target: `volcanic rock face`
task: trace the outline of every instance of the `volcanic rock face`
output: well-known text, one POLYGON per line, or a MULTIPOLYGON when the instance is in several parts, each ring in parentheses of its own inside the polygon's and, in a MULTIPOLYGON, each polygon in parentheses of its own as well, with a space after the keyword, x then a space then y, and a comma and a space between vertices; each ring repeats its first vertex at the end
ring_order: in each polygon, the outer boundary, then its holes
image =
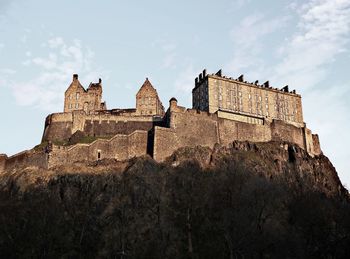
POLYGON ((305 151, 296 145, 288 143, 277 142, 257 143, 235 141, 228 147, 223 147, 217 146, 212 150, 208 148, 201 147, 193 148, 182 148, 176 151, 172 156, 167 159, 167 162, 175 166, 184 161, 194 159, 203 167, 219 168, 224 167, 226 163, 230 164, 234 163, 238 166, 242 166, 245 170, 270 179, 278 177, 289 182, 298 183, 301 188, 306 183, 313 186, 313 188, 326 194, 331 196, 338 195, 344 197, 348 197, 348 192, 341 183, 334 167, 326 156, 322 154, 318 156, 314 157, 309 156, 305 151))
POLYGON ((138 158, 123 162, 108 160, 87 164, 77 164, 67 167, 63 166, 49 170, 30 168, 10 171, 0 174, 0 258, 22 257, 107 258, 267 258, 341 258, 350 253, 350 208, 347 191, 342 185, 333 166, 325 155, 310 157, 304 150, 288 143, 272 142, 266 143, 234 142, 228 147, 215 146, 214 150, 203 147, 179 149, 161 165, 148 157, 138 158))

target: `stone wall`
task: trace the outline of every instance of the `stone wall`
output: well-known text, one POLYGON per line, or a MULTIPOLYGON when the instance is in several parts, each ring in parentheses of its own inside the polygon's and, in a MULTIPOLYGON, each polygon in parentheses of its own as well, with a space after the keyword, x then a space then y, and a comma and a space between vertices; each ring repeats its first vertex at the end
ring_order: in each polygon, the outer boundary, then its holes
POLYGON ((8 156, 4 154, 0 154, 0 172, 2 172, 6 169, 5 168, 7 157, 8 156))
POLYGON ((255 124, 247 123, 225 119, 219 118, 219 128, 220 144, 226 145, 230 144, 234 140, 244 141, 247 140, 256 142, 269 141, 271 140, 271 128, 267 125, 255 124))
POLYGON ((53 145, 52 150, 49 155, 49 166, 50 168, 58 165, 69 164, 80 161, 96 161, 102 159, 115 159, 121 161, 147 154, 147 138, 148 132, 146 131, 138 130, 128 135, 124 135, 118 134, 110 139, 99 139, 89 144, 78 144, 66 147, 53 145))
POLYGON ((294 143, 308 151, 310 155, 320 154, 320 150, 317 136, 313 137, 310 130, 305 127, 298 127, 280 120, 271 120, 255 118, 263 121, 256 124, 230 119, 225 115, 218 116, 218 112, 213 114, 206 112, 177 106, 176 100, 171 102, 166 118, 168 128, 155 127, 154 136, 154 141, 153 156, 155 160, 162 161, 169 156, 176 150, 181 147, 190 146, 207 146, 211 148, 217 143, 224 145, 228 145, 236 140, 242 141, 246 140, 256 142, 279 141, 284 141, 294 143))
POLYGON ((217 143, 219 143, 218 132, 218 123, 216 119, 218 117, 214 114, 211 114, 192 109, 187 110, 180 107, 178 107, 170 113, 170 118, 171 128, 167 128, 155 127, 154 138, 154 147, 153 156, 155 160, 160 161, 164 160, 168 156, 172 154, 175 150, 181 147, 197 145, 203 146, 207 146, 211 148, 217 143))
POLYGON ((47 154, 43 151, 27 150, 25 151, 24 151, 9 157, 6 159, 5 168, 8 171, 22 169, 28 167, 35 167, 47 169, 47 154))
POLYGON ((269 125, 271 128, 271 139, 275 141, 284 141, 294 143, 305 149, 304 136, 304 128, 297 127, 286 122, 277 120, 273 120, 271 124, 269 125))
POLYGON ((161 124, 163 118, 154 116, 138 116, 127 113, 115 114, 107 113, 86 114, 81 111, 77 111, 70 113, 57 113, 49 115, 46 119, 45 128, 42 141, 67 141, 75 132, 79 130, 83 132, 88 136, 102 137, 109 136, 111 137, 117 134, 129 134, 136 130, 150 130, 154 127, 152 126, 161 124))
POLYGON ((319 140, 319 136, 316 134, 312 134, 313 144, 313 150, 314 154, 319 155, 322 153, 319 140))
POLYGON ((61 140, 59 141, 70 139, 68 138, 72 135, 73 119, 73 114, 71 113, 55 113, 48 116, 47 117, 45 121, 44 134, 43 132, 42 142, 45 141, 54 141, 61 140))

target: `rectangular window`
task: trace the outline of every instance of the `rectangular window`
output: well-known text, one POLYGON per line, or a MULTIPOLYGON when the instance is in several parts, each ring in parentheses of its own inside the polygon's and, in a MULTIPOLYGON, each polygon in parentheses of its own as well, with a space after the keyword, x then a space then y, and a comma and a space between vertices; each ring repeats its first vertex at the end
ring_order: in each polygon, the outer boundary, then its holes
POLYGON ((77 109, 79 108, 79 104, 77 102, 75 105, 76 110, 77 109))
POLYGON ((76 93, 76 100, 80 99, 79 98, 79 93, 76 93))

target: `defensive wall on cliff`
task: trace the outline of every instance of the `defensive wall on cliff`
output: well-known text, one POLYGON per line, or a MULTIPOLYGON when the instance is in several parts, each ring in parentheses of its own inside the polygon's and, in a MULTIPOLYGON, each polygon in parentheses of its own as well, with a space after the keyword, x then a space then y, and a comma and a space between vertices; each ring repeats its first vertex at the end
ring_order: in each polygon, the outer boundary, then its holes
POLYGON ((35 149, 25 151, 10 157, 0 155, 0 171, 31 166, 45 168, 51 168, 59 165, 80 162, 96 161, 102 159, 114 159, 121 161, 148 154, 159 162, 163 161, 179 148, 184 147, 205 146, 213 148, 215 144, 230 145, 234 140, 258 142, 279 141, 295 143, 313 156, 321 153, 318 136, 314 134, 304 125, 302 127, 279 120, 271 120, 264 118, 224 112, 211 113, 194 109, 187 109, 177 105, 176 99, 172 99, 168 110, 164 118, 156 118, 152 116, 142 116, 103 114, 85 114, 78 112, 52 114, 47 118, 43 140, 51 141, 56 139, 61 140, 70 138, 74 132, 79 130, 90 136, 96 136, 96 140, 88 144, 82 143, 66 146, 53 144, 41 150, 35 149), (107 139, 97 137, 113 135, 107 139))
POLYGON ((29 150, 23 151, 19 153, 9 157, 5 156, 0 156, 0 172, 5 170, 11 171, 15 169, 16 170, 20 170, 29 167, 47 168, 47 154, 42 150, 37 150, 31 149, 33 150, 29 150))
POLYGON ((258 118, 250 123, 227 119, 223 114, 206 112, 193 109, 188 109, 178 106, 176 100, 172 100, 168 111, 166 115, 167 127, 161 127, 155 126, 154 131, 154 139, 153 156, 156 161, 163 161, 177 149, 186 146, 206 146, 213 148, 216 143, 223 145, 228 145, 235 140, 242 141, 248 140, 254 142, 281 141, 294 143, 306 150, 311 155, 318 155, 321 153, 318 136, 312 134, 310 130, 305 127, 300 127, 278 120, 267 120, 263 119, 261 124, 258 118))
POLYGON ((50 151, 48 155, 48 168, 50 168, 64 164, 71 164, 76 162, 91 161, 96 161, 104 159, 115 159, 119 161, 127 160, 132 158, 141 156, 147 154, 147 141, 148 131, 137 130, 128 135, 118 134, 109 139, 98 139, 88 144, 81 143, 70 146, 63 146, 53 145, 50 147, 50 151))
POLYGON ((83 132, 86 136, 101 137, 111 137, 117 134, 122 134, 127 135, 137 130, 143 130, 148 131, 152 129, 154 125, 161 125, 162 121, 162 117, 152 116, 142 116, 140 115, 136 116, 131 113, 122 113, 114 114, 111 112, 104 112, 92 114, 87 114, 81 110, 68 113, 56 113, 49 115, 46 119, 44 133, 43 132, 42 142, 47 141, 60 141, 58 142, 67 141, 75 132, 79 131, 83 132))

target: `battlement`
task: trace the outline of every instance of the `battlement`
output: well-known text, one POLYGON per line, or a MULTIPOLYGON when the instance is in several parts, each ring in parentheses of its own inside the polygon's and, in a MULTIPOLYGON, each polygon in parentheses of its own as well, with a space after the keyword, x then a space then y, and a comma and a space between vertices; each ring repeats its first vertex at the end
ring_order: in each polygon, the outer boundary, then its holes
POLYGON ((256 88, 260 88, 284 94, 288 94, 297 96, 301 97, 301 95, 296 93, 296 90, 289 91, 289 86, 287 85, 281 88, 277 88, 271 87, 269 81, 267 81, 263 84, 259 84, 259 80, 255 80, 254 82, 249 82, 244 80, 244 76, 243 74, 236 78, 229 77, 222 75, 222 70, 220 69, 217 73, 207 74, 206 69, 204 69, 202 73, 200 73, 198 77, 195 78, 195 86, 192 92, 198 87, 205 81, 207 77, 210 77, 235 83, 247 85, 247 86, 256 88))

